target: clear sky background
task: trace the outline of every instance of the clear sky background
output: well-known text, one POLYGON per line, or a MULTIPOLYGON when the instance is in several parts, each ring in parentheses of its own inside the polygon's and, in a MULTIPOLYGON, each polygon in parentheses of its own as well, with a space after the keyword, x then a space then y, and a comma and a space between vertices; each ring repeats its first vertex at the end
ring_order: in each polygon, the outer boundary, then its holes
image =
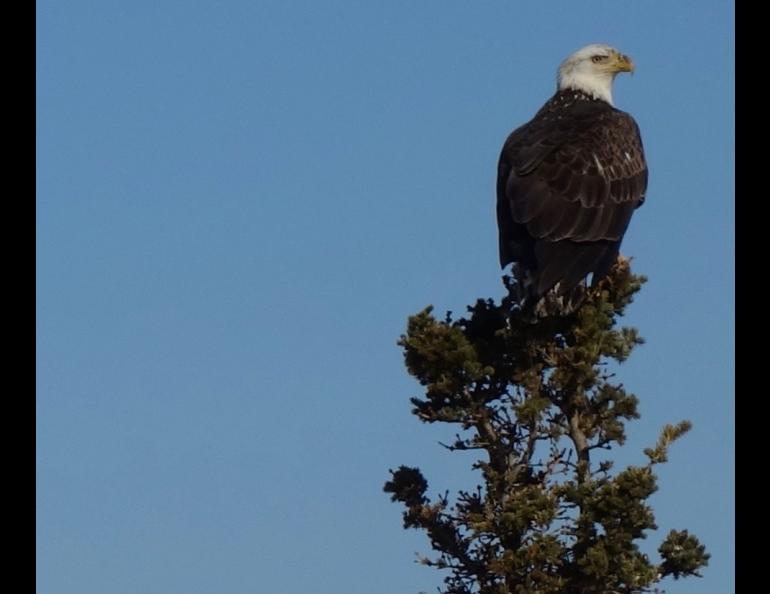
POLYGON ((629 443, 615 455, 622 464, 643 463, 642 449, 653 444, 663 423, 689 418, 695 428, 674 446, 652 501, 660 529, 643 543, 652 554, 670 528, 689 528, 713 554, 703 578, 663 583, 669 594, 726 594, 734 591, 734 132, 733 3, 648 1, 547 2, 416 0, 37 1, 37 591, 41 594, 380 594, 434 592, 442 575, 414 563, 414 553, 431 551, 424 534, 401 529, 401 509, 381 491, 390 467, 420 465, 435 492, 469 485, 467 458, 444 451, 436 441, 451 438, 450 428, 424 426, 410 414, 408 398, 422 392, 405 370, 396 343, 408 316, 428 304, 460 313, 478 297, 502 297, 494 206, 495 165, 505 135, 532 116, 554 90, 556 66, 568 53, 590 42, 608 42, 634 58, 638 72, 615 81, 615 103, 635 116, 643 133, 650 169, 648 202, 636 213, 622 249, 650 279, 626 317, 648 340, 619 371, 619 378, 640 398, 642 418, 629 426, 629 443))

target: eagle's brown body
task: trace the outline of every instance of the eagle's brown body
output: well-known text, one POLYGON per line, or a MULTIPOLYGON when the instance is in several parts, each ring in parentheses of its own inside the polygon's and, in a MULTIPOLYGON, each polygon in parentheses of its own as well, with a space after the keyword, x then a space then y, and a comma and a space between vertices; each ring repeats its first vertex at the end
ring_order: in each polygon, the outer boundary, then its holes
POLYGON ((514 131, 505 142, 499 161, 497 189, 497 213, 501 267, 513 262, 518 279, 532 297, 538 298, 554 288, 557 295, 568 295, 591 273, 594 283, 607 274, 617 258, 622 239, 634 211, 644 201, 648 172, 638 127, 630 115, 579 90, 565 89, 557 92, 537 113, 532 120, 514 131))

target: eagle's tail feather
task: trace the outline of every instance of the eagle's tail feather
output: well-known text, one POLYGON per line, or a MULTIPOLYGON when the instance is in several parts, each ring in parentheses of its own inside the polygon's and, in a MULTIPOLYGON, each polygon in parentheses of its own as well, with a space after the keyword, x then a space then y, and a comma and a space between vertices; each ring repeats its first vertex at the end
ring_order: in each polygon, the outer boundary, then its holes
POLYGON ((514 263, 513 274, 516 282, 511 285, 512 294, 523 310, 533 312, 537 318, 555 314, 566 315, 574 311, 583 300, 587 286, 586 278, 592 274, 591 283, 592 287, 608 274, 617 259, 619 251, 619 243, 610 241, 586 244, 568 241, 538 242, 535 246, 536 269, 532 270, 521 263, 514 263))
POLYGON ((566 295, 575 289, 589 274, 593 273, 593 284, 605 276, 613 265, 619 248, 616 242, 601 242, 586 244, 569 241, 559 241, 557 242, 539 242, 535 247, 535 251, 538 269, 536 273, 535 291, 539 298, 558 284, 557 291, 559 295, 566 295))

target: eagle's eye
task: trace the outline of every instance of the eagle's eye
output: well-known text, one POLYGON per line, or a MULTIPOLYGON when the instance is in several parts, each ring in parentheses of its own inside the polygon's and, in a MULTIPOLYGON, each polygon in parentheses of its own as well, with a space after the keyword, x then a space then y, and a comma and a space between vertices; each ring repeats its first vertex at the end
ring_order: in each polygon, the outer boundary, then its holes
POLYGON ((595 55, 591 57, 592 62, 597 63, 601 62, 607 59, 607 56, 599 55, 595 55))

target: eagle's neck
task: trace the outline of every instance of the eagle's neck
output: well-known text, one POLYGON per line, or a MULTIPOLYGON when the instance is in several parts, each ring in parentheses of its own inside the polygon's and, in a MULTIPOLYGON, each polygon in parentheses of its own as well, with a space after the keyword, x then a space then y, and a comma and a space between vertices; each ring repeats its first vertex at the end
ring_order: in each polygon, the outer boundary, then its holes
POLYGON ((614 107, 603 99, 595 97, 581 90, 569 89, 563 89, 556 92, 543 107, 542 109, 548 111, 559 110, 570 107, 574 105, 583 103, 608 106, 607 107, 614 110, 614 107))
POLYGON ((614 76, 603 73, 599 74, 593 71, 587 72, 578 68, 560 70, 558 78, 558 91, 572 90, 584 93, 589 96, 606 102, 613 106, 612 95, 612 85, 614 76))

